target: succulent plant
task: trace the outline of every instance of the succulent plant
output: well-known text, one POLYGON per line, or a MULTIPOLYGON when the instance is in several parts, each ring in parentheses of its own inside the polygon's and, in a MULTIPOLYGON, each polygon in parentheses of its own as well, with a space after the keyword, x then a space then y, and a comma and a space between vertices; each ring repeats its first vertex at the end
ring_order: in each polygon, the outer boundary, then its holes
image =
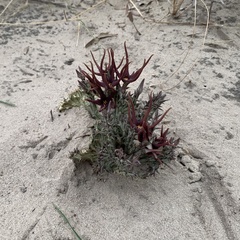
POLYGON ((129 176, 145 178, 155 173, 161 164, 173 158, 173 151, 179 141, 168 137, 169 129, 164 130, 162 121, 171 108, 160 114, 161 106, 165 101, 165 95, 161 92, 155 93, 150 93, 147 101, 140 99, 144 86, 144 80, 142 80, 136 90, 132 93, 128 90, 128 85, 137 80, 148 63, 152 56, 145 60, 140 68, 134 72, 130 73, 129 67, 131 63, 129 59, 126 43, 124 45, 125 57, 123 57, 118 65, 116 64, 113 49, 105 50, 99 64, 91 52, 92 60, 89 65, 85 64, 85 71, 81 67, 77 71, 77 75, 79 79, 79 95, 74 91, 74 96, 70 97, 71 103, 64 101, 66 107, 75 106, 74 101, 76 99, 77 103, 83 105, 89 112, 91 117, 96 118, 96 123, 93 127, 92 138, 88 149, 80 150, 76 149, 71 153, 71 157, 77 167, 81 161, 89 161, 97 173, 105 171, 119 173, 129 176), (161 126, 159 132, 159 124, 161 126), (108 56, 106 61, 106 55, 108 56))

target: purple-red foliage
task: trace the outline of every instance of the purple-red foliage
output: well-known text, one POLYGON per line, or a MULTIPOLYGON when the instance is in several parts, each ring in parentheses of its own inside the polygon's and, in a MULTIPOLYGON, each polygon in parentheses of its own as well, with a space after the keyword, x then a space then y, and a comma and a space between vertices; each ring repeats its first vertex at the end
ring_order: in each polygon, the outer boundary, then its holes
POLYGON ((128 100, 128 119, 129 123, 136 131, 138 135, 138 138, 139 142, 143 142, 150 141, 150 139, 156 126, 161 122, 166 115, 170 109, 170 108, 163 114, 158 118, 154 120, 150 125, 149 122, 149 115, 152 110, 153 98, 153 97, 151 93, 149 97, 149 102, 148 107, 145 111, 144 116, 140 119, 136 117, 136 114, 134 105, 131 97, 129 95, 128 100))
POLYGON ((119 93, 125 93, 128 85, 138 79, 143 70, 150 60, 152 56, 149 57, 148 60, 144 60, 143 65, 137 71, 130 73, 129 67, 130 63, 127 50, 126 43, 124 43, 125 55, 117 66, 116 62, 113 49, 103 50, 105 51, 99 65, 91 51, 92 61, 94 62, 90 62, 90 65, 84 64, 87 70, 86 71, 81 68, 77 69, 77 74, 81 81, 79 81, 80 86, 85 92, 89 91, 94 95, 93 99, 85 99, 88 101, 100 106, 100 111, 109 107, 114 108, 116 107, 116 99, 119 93), (106 51, 109 59, 105 63, 106 56, 106 51))

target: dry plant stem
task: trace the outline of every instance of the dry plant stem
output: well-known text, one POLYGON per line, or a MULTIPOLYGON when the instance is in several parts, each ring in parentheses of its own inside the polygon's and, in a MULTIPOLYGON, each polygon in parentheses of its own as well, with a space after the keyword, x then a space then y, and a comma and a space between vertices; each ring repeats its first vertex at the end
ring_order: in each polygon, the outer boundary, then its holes
POLYGON ((196 63, 198 59, 199 58, 196 58, 190 69, 189 69, 183 78, 174 86, 168 89, 163 89, 163 91, 167 91, 166 92, 171 90, 180 85, 190 73, 195 65, 196 65, 196 63))
POLYGON ((209 22, 210 16, 208 8, 206 4, 203 0, 200 1, 203 3, 203 4, 207 12, 207 19, 205 33, 203 43, 204 46, 206 39, 207 35, 209 26, 209 22))
POLYGON ((68 21, 66 14, 66 11, 65 10, 63 11, 65 20, 67 23, 68 21))
MULTIPOLYGON (((205 2, 202 0, 201 1, 203 4, 207 12, 207 20, 206 24, 197 24, 196 18, 197 20, 197 0, 194 0, 194 18, 193 33, 193 37, 194 35, 196 30, 196 26, 206 25, 204 37, 203 42, 202 48, 204 46, 206 39, 210 23, 209 22, 210 16, 209 11, 205 2)), ((131 0, 128 1, 133 5, 133 6, 139 14, 143 19, 144 21, 164 24, 170 24, 170 22, 162 22, 162 19, 164 19, 167 15, 163 18, 162 17, 161 21, 157 21, 153 19, 149 19, 145 18, 141 12, 137 7, 135 3, 131 0)), ((181 62, 179 66, 167 79, 164 83, 165 85, 170 78, 176 74, 184 63, 191 49, 190 47, 189 47, 185 56, 181 62)), ((174 86, 170 88, 165 90, 166 91, 172 90, 173 89, 183 82, 184 80, 189 74, 195 65, 198 59, 198 57, 194 62, 191 67, 181 80, 174 86)), ((173 1, 173 6, 174 4, 178 6, 179 6, 178 10, 179 9, 184 0, 180 0, 178 4, 176 0, 173 1)), ((171 24, 190 25, 189 23, 188 23, 173 23, 171 24)), ((210 25, 212 26, 218 27, 217 26, 217 25, 210 25)), ((175 7, 176 10, 176 6, 175 7)))
POLYGON ((136 31, 140 36, 141 34, 137 28, 134 22, 133 18, 133 14, 128 5, 127 3, 126 10, 127 16, 133 25, 136 31))
POLYGON ((107 2, 105 1, 107 0, 103 0, 99 2, 89 8, 88 8, 84 11, 76 15, 76 17, 78 17, 82 15, 83 13, 87 12, 92 9, 95 8, 100 5, 107 2))
MULTIPOLYGON (((207 12, 207 19, 205 31, 203 42, 203 46, 205 43, 208 31, 210 18, 210 13, 206 4, 203 0, 201 0, 201 1, 205 8, 207 12)), ((194 21, 193 36, 195 33, 195 31, 197 23, 196 21, 197 17, 197 0, 194 0, 194 21)))
MULTIPOLYGON (((167 14, 159 20, 157 20, 150 18, 146 18, 137 7, 135 3, 131 0, 128 1, 133 5, 133 6, 142 18, 144 21, 158 24, 175 25, 179 25, 188 26, 192 24, 188 22, 184 22, 178 23, 180 22, 163 21, 168 15, 169 17, 169 13, 167 14)), ((0 27, 1 25, 6 26, 17 26, 34 25, 49 24, 54 23, 52 24, 64 22, 67 20, 63 19, 62 20, 46 21, 38 21, 28 22, 20 23, 22 22, 16 23, 12 23, 4 22, 0 23, 0 27)), ((103 0, 82 12, 78 14, 73 17, 68 19, 68 22, 77 21, 81 21, 81 19, 79 17, 83 15, 84 13, 88 12, 94 8, 106 2, 106 0, 103 0)), ((217 27, 222 27, 222 25, 218 24, 210 24, 208 20, 208 26, 217 27)), ((198 24, 196 22, 196 26, 203 26, 206 25, 202 23, 198 24)), ((238 24, 237 26, 232 27, 234 28, 239 28, 238 24)), ((27 0, 25 4, 26 5, 28 4, 28 0, 27 0)), ((5 11, 6 7, 5 9, 2 11, 5 11)), ((12 3, 13 0, 11 0, 12 3)), ((205 6, 207 5, 205 4, 204 4, 205 6)), ((0 15, 1 16, 2 12, 0 15)), ((230 27, 232 26, 227 26, 230 27)))
MULTIPOLYGON (((206 4, 203 0, 201 0, 207 12, 207 19, 205 31, 203 42, 202 46, 200 50, 204 47, 208 31, 209 25, 210 14, 206 4)), ((180 85, 189 74, 193 68, 195 66, 198 59, 199 58, 196 58, 190 69, 189 69, 185 75, 176 85, 171 88, 165 90, 163 91, 167 91, 171 90, 180 85)), ((183 64, 189 53, 190 49, 189 47, 187 53, 179 66, 175 72, 170 75, 164 83, 166 83, 171 77, 175 75, 183 64)), ((197 24, 196 23, 196 12, 197 0, 195 0, 194 9, 194 21, 193 32, 193 36, 195 33, 195 29, 197 24)))
MULTIPOLYGON (((149 22, 155 23, 158 24, 175 25, 183 25, 183 26, 187 25, 187 26, 192 24, 188 22, 178 22, 164 21, 162 20, 171 14, 169 12, 163 17, 159 20, 157 20, 150 18, 146 18, 139 9, 136 5, 132 0, 129 0, 129 1, 136 10, 140 16, 141 16, 144 21, 149 22)), ((222 25, 216 24, 210 24, 208 20, 207 26, 208 24, 207 29, 209 26, 216 27, 222 27, 222 25)), ((195 20, 195 26, 204 26, 207 24, 201 23, 197 24, 197 23, 195 20)), ((206 6, 205 2, 204 5, 205 6, 206 6)), ((197 0, 194 2, 196 3, 197 0)), ((188 5, 190 6, 193 4, 188 5)), ((207 11, 209 12, 208 9, 207 11)), ((200 0, 202 1, 204 0, 200 0)), ((195 18, 196 19, 196 15, 195 18)))
MULTIPOLYGON (((79 42, 80 34, 81 26, 82 26, 86 29, 88 33, 90 33, 89 29, 88 29, 82 20, 79 20, 77 23, 77 34, 76 47, 78 46, 79 42)), ((93 37, 93 36, 91 33, 92 37, 93 37)))
POLYGON ((78 46, 79 42, 80 33, 80 29, 81 25, 79 20, 77 28, 77 35, 76 48, 78 46))
POLYGON ((179 18, 182 14, 190 8, 193 4, 192 3, 190 4, 182 9, 181 8, 181 12, 179 12, 177 17, 179 18))
POLYGON ((197 0, 194 0, 194 24, 193 31, 193 35, 195 35, 196 23, 197 23, 196 18, 197 20, 197 0))
MULTIPOLYGON (((9 22, 0 23, 0 26, 22 26, 33 25, 52 24, 65 22, 65 19, 61 19, 63 20, 45 21, 40 21, 16 23, 7 23, 9 22)), ((153 23, 157 24, 168 25, 176 25, 189 26, 192 24, 188 22, 174 22, 158 20, 143 18, 144 21, 153 23)), ((79 18, 72 18, 68 19, 68 22, 81 21, 81 19, 79 18)), ((213 24, 209 23, 209 26, 214 27, 224 27, 220 24, 213 24)), ((234 28, 238 29, 240 26, 236 25, 238 26, 225 26, 229 28, 234 28)), ((201 23, 199 24, 195 24, 198 26, 204 26, 207 24, 201 23)), ((169 15, 169 14, 161 18, 163 19, 169 15)), ((86 10, 82 12, 82 16, 86 11, 86 10)))
POLYGON ((168 77, 164 83, 162 84, 166 84, 170 78, 174 76, 175 74, 176 76, 176 74, 184 63, 187 57, 188 56, 191 49, 192 48, 188 47, 187 52, 180 64, 176 70, 170 75, 168 77))
MULTIPOLYGON (((186 59, 189 54, 191 47, 190 49, 190 45, 187 50, 187 52, 180 64, 176 70, 169 76, 168 77, 164 83, 165 84, 167 83, 169 79, 175 75, 176 75, 176 74, 184 63, 186 59)), ((196 20, 196 1, 198 0, 195 0, 195 13, 194 22, 193 31, 193 35, 195 34, 196 20)), ((178 86, 183 80, 184 78, 185 80, 186 75, 185 77, 175 86, 178 86)), ((194 62, 194 65, 189 69, 192 69, 195 64, 194 62)), ((169 88, 168 90, 170 90, 169 88)))
POLYGON ((142 18, 144 18, 143 14, 141 12, 137 7, 135 3, 131 0, 129 0, 129 1, 133 6, 142 18))
POLYGON ((172 14, 173 15, 175 16, 179 10, 184 0, 173 0, 173 5, 172 3, 173 7, 172 14))
MULTIPOLYGON (((187 57, 188 56, 191 49, 192 48, 188 47, 187 52, 180 64, 178 68, 170 75, 164 83, 165 85, 170 78, 176 74, 184 63, 187 57)), ((163 91, 168 91, 173 89, 182 83, 184 80, 189 74, 195 65, 198 59, 198 57, 194 62, 191 67, 182 79, 174 86, 168 89, 167 89, 163 91)), ((150 19, 146 19, 141 12, 137 7, 135 3, 131 0, 128 1, 133 5, 133 6, 139 14, 143 19, 143 20, 148 21, 152 21, 156 23, 155 21, 150 19)), ((196 18, 196 8, 197 0, 195 0, 195 12, 194 10, 195 15, 194 19, 194 23, 193 36, 195 33, 195 29, 197 25, 196 18)), ((209 24, 209 17, 208 18, 208 20, 206 26, 205 36, 203 41, 203 45, 204 45, 207 32, 209 24)), ((202 1, 204 5, 207 10, 208 11, 207 7, 205 3, 201 0, 202 1)), ((183 2, 183 0, 181 0, 181 5, 183 2)), ((209 11, 208 13, 208 17, 209 15, 209 11)), ((181 6, 180 4, 179 8, 181 6)))
POLYGON ((14 0, 10 0, 10 1, 1 13, 0 16, 1 17, 10 5, 13 1, 14 0))
MULTIPOLYGON (((9 15, 12 17, 14 16, 21 11, 22 11, 22 9, 26 8, 28 5, 28 0, 26 0, 25 4, 22 6, 21 6, 18 8, 16 10, 13 14, 9 15)), ((11 0, 9 3, 0 15, 0 18, 1 16, 13 1, 14 0, 11 0)), ((5 20, 1 21, 4 22, 4 21, 5 20)))
POLYGON ((169 12, 159 20, 157 21, 153 19, 151 19, 144 17, 140 10, 138 9, 140 8, 137 8, 136 4, 131 0, 128 1, 131 3, 138 13, 140 15, 144 21, 149 22, 157 23, 168 24, 173 24, 175 23, 166 22, 162 22, 162 20, 166 18, 166 17, 170 15, 170 12, 169 12))
MULTIPOLYGON (((65 18, 60 20, 46 21, 38 21, 17 23, 10 23, 6 22, 0 23, 0 27, 1 25, 14 26, 18 26, 33 25, 37 25, 46 24, 57 23, 66 22, 66 20, 65 18)), ((90 11, 94 8, 95 8, 100 5, 106 2, 106 0, 105 0, 100 1, 100 2, 85 10, 71 18, 68 19, 68 22, 77 21, 81 21, 80 16, 81 16, 86 13, 90 11)), ((27 2, 26 3, 27 5, 27 2)))
POLYGON ((209 23, 210 21, 211 15, 213 4, 215 2, 212 1, 209 8, 209 23))

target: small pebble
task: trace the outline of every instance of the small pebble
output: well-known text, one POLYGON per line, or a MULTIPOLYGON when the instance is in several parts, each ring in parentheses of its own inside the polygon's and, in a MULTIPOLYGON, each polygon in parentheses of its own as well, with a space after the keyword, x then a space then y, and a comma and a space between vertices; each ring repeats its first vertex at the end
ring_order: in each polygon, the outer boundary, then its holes
POLYGON ((232 133, 228 132, 225 133, 227 133, 227 137, 226 135, 225 139, 230 140, 235 137, 234 136, 232 133))
POLYGON ((33 159, 36 159, 38 155, 37 153, 33 153, 32 156, 33 159))
POLYGON ((23 193, 25 193, 27 191, 27 187, 23 186, 24 187, 20 187, 20 191, 23 193))
POLYGON ((228 181, 227 186, 232 187, 233 187, 233 184, 229 182, 228 181))
POLYGON ((201 187, 195 187, 190 190, 193 192, 203 193, 202 192, 202 191, 201 187))
POLYGON ((189 181, 190 184, 201 181, 202 177, 202 174, 200 172, 197 172, 193 173, 189 176, 190 182, 189 181))
POLYGON ((199 164, 197 163, 192 162, 192 163, 188 165, 188 170, 191 172, 199 172, 199 164))
POLYGON ((205 164, 207 167, 211 167, 215 165, 215 162, 210 160, 206 160, 205 163, 205 164))
POLYGON ((185 165, 187 165, 188 162, 189 164, 192 160, 191 159, 188 155, 185 155, 181 158, 180 162, 185 165))
POLYGON ((225 178, 227 174, 226 172, 219 172, 219 175, 221 179, 225 178))

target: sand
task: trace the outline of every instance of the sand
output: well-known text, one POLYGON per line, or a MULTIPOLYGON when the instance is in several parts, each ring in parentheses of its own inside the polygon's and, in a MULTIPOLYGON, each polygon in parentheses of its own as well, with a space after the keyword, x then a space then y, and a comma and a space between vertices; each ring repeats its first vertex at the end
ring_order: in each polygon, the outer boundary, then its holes
MULTIPOLYGON (((240 106, 240 27, 240 5, 238 0, 224 0, 225 6, 220 1, 213 3, 208 33, 204 41, 207 16, 203 3, 198 0, 197 11, 197 26, 193 28, 194 16, 194 8, 190 7, 185 9, 178 18, 166 17, 170 4, 166 1, 136 1, 137 6, 145 17, 145 20, 131 7, 134 23, 140 34, 126 15, 126 1, 109 0, 105 2, 92 0, 76 1, 39 1, 29 0, 27 5, 22 1, 13 1, 1 16, 0 55, 0 100, 13 103, 15 108, 0 102, 0 239, 26 239, 57 240, 76 239, 69 227, 54 208, 53 203, 63 212, 82 239, 131 240, 182 240, 186 239, 197 240, 240 239, 240 126, 239 122, 240 106), (114 174, 94 175, 90 166, 84 166, 76 171, 73 163, 69 158, 69 153, 76 147, 81 149, 88 146, 90 139, 86 136, 94 123, 83 108, 77 108, 61 113, 57 110, 63 99, 78 87, 75 70, 90 60, 90 49, 99 60, 104 48, 112 47, 118 60, 124 55, 123 42, 127 43, 133 71, 140 66, 144 59, 155 54, 141 76, 146 82, 144 92, 146 96, 151 91, 163 90, 167 95, 168 101, 163 105, 164 109, 172 107, 165 120, 165 126, 169 127, 172 135, 182 139, 176 151, 176 158, 171 163, 171 169, 163 166, 157 175, 146 179, 132 179, 114 174), (112 35, 106 38, 91 40, 103 33, 112 35), (36 24, 43 21, 47 23, 36 24)), ((0 13, 10 1, 1 0, 0 13)), ((182 7, 188 6, 191 1, 186 0, 182 7)), ((210 7, 210 1, 206 1, 207 6, 210 7)))

